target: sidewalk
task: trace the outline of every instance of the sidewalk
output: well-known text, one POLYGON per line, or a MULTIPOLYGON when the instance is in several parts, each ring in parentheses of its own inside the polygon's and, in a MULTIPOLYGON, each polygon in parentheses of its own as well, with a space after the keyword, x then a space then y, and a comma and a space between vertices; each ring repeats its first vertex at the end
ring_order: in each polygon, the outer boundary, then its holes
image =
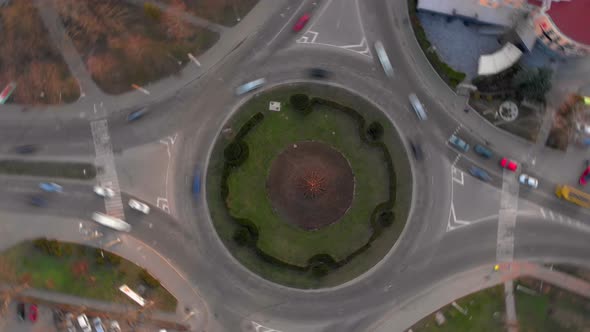
MULTIPOLYGON (((137 91, 133 91, 118 95, 108 95, 100 93, 99 98, 95 98, 90 95, 90 91, 85 91, 87 96, 74 103, 56 106, 45 106, 31 107, 23 105, 1 105, 0 121, 7 123, 12 122, 16 125, 20 125, 24 115, 22 111, 25 109, 29 112, 40 111, 36 121, 54 121, 58 118, 63 120, 85 118, 90 118, 93 113, 93 107, 101 102, 109 113, 143 107, 155 102, 174 96, 182 89, 204 75, 221 62, 248 38, 256 34, 266 20, 286 4, 289 0, 262 0, 234 27, 224 29, 217 43, 199 57, 200 67, 193 63, 188 63, 178 75, 170 76, 143 87, 149 91, 150 96, 137 91)), ((218 30, 222 28, 195 17, 191 22, 199 26, 206 24, 218 30)), ((140 2, 140 0, 127 0, 133 2, 140 2)), ((186 18, 190 14, 182 14, 186 18)), ((78 63, 72 63, 75 68, 78 63)))

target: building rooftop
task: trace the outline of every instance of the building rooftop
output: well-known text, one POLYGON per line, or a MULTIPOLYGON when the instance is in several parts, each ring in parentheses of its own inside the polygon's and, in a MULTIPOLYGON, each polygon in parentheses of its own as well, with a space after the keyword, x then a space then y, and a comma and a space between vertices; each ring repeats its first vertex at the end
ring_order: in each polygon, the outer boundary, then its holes
MULTIPOLYGON (((590 1, 586 0, 572 0, 568 1, 552 2, 550 9, 547 13, 559 30, 570 38, 578 42, 586 45, 590 45, 590 1)), ((535 5, 540 7, 542 5, 542 1, 534 0, 528 0, 529 4, 535 5)))

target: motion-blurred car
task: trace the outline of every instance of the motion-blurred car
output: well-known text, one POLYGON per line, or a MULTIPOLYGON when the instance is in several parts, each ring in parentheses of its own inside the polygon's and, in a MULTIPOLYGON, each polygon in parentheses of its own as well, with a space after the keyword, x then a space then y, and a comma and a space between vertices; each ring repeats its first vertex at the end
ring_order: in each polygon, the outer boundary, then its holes
POLYGON ((427 119, 427 115, 423 105, 415 94, 410 94, 409 96, 409 100, 413 109, 416 114, 417 117, 421 120, 425 120, 427 119))
POLYGON ((588 181, 589 179, 590 181, 590 166, 588 166, 584 171, 580 177, 579 179, 579 183, 582 185, 586 185, 588 181))
POLYGON ((266 79, 265 78, 261 78, 247 83, 240 86, 236 89, 236 95, 241 95, 259 88, 265 84, 266 83, 266 79))
POLYGON ((298 32, 302 30, 305 26, 309 20, 311 16, 310 14, 306 13, 299 18, 293 27, 293 31, 296 32, 298 32))
POLYGON ((312 68, 308 70, 308 75, 313 78, 324 79, 329 77, 330 76, 330 72, 327 70, 320 68, 312 68))
POLYGON ((52 182, 41 182, 39 185, 40 189, 46 192, 62 192, 63 190, 62 186, 52 182))
POLYGON ((501 159, 500 164, 502 168, 507 169, 515 173, 518 168, 518 164, 516 162, 505 157, 501 159))
POLYGON ((466 143, 466 142, 455 135, 451 135, 448 142, 456 148, 466 153, 469 149, 469 144, 466 143))
POLYGON ((135 111, 132 112, 128 115, 127 120, 130 122, 137 120, 143 117, 147 112, 147 108, 145 108, 135 111))
POLYGON ((38 308, 36 304, 31 304, 29 307, 29 320, 32 322, 36 322, 38 317, 38 308))
POLYGON ((28 144, 24 145, 16 146, 14 150, 19 154, 30 154, 34 153, 38 150, 38 146, 33 144, 28 144))
POLYGON ((537 188, 539 183, 537 179, 527 174, 523 173, 519 175, 519 181, 520 183, 528 186, 535 189, 537 188))
POLYGON ((423 159, 423 152, 421 147, 419 143, 416 143, 411 141, 410 144, 411 149, 415 159, 419 161, 423 159))
POLYGON ((472 166, 469 170, 470 174, 475 177, 485 182, 487 182, 491 181, 491 178, 488 173, 478 167, 472 166))
POLYGON ((109 332, 121 332, 121 329, 119 323, 116 321, 111 321, 110 325, 109 332))
POLYGON ((77 317, 78 326, 79 325, 83 332, 92 332, 92 330, 90 326, 90 323, 86 315, 84 314, 82 314, 77 317))
POLYGON ((139 211, 145 214, 149 214, 150 210, 150 208, 148 205, 134 199, 130 199, 128 203, 131 208, 135 210, 139 211))
POLYGON ((39 207, 43 207, 47 205, 47 201, 44 197, 37 195, 31 195, 29 199, 29 203, 34 206, 39 207))
POLYGON ((94 192, 98 195, 102 197, 109 198, 113 197, 115 194, 113 190, 107 187, 104 187, 96 185, 95 187, 94 185, 94 192))
POLYGON ((76 332, 76 330, 73 321, 74 315, 71 313, 67 313, 65 316, 65 323, 67 332, 76 332))
POLYGON ((21 321, 24 321, 25 319, 25 304, 21 302, 20 301, 17 305, 17 315, 21 321))
POLYGON ((105 332, 102 323, 101 319, 98 317, 94 317, 92 321, 94 328, 96 331, 97 332, 105 332))
POLYGON ((201 186, 201 180, 200 173, 199 169, 196 169, 195 172, 193 180, 192 188, 192 192, 195 197, 196 197, 199 195, 201 186))

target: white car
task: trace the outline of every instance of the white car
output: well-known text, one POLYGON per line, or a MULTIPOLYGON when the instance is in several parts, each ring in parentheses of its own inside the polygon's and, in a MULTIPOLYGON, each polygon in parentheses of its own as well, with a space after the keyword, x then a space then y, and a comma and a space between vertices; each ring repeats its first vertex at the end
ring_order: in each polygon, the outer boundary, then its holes
POLYGON ((82 314, 77 317, 78 326, 79 325, 83 332, 92 332, 92 328, 90 327, 90 323, 86 315, 84 314, 82 314))
POLYGON ((523 173, 519 177, 519 181, 520 183, 536 189, 538 186, 538 179, 535 178, 523 173))
POLYGON ((94 192, 98 195, 102 197, 110 198, 114 196, 115 194, 113 190, 109 188, 96 185, 95 187, 94 185, 94 192))
POLYGON ((149 214, 150 211, 150 207, 148 205, 138 201, 134 199, 130 199, 128 205, 133 209, 141 212, 145 214, 149 214))
POLYGON ((111 321, 109 332, 121 332, 121 329, 119 323, 116 321, 111 321))

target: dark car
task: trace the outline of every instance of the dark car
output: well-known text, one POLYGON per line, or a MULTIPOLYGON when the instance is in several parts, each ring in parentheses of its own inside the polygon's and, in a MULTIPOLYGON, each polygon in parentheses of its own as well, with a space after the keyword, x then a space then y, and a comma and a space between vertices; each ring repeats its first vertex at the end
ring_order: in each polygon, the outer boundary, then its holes
POLYGON ((192 192, 195 197, 200 193, 201 185, 201 181, 200 170, 197 168, 194 175, 192 187, 192 192))
POLYGON ((327 70, 320 68, 312 68, 308 70, 308 75, 313 78, 324 79, 329 77, 331 73, 327 70))
POLYGON ((29 199, 30 204, 37 207, 43 207, 47 205, 47 201, 44 197, 37 195, 31 195, 29 199))
POLYGON ((144 108, 139 110, 131 112, 128 116, 127 119, 129 122, 137 120, 143 117, 147 112, 147 108, 144 108))
POLYGON ((24 145, 16 146, 14 150, 18 153, 21 154, 31 154, 35 153, 38 149, 38 146, 33 144, 28 144, 24 145))
POLYGON ((478 144, 474 146, 474 150, 476 153, 484 158, 489 159, 493 156, 493 153, 488 149, 478 144))
POLYGON ((23 321, 25 320, 25 304, 21 302, 20 301, 17 305, 17 314, 20 320, 23 321))
POLYGON ((423 152, 420 145, 419 144, 414 142, 410 142, 410 146, 415 159, 418 160, 422 160, 423 158, 423 152))
POLYGON ((472 166, 469 170, 470 174, 475 177, 485 182, 487 182, 491 181, 491 178, 487 172, 477 167, 472 166))

